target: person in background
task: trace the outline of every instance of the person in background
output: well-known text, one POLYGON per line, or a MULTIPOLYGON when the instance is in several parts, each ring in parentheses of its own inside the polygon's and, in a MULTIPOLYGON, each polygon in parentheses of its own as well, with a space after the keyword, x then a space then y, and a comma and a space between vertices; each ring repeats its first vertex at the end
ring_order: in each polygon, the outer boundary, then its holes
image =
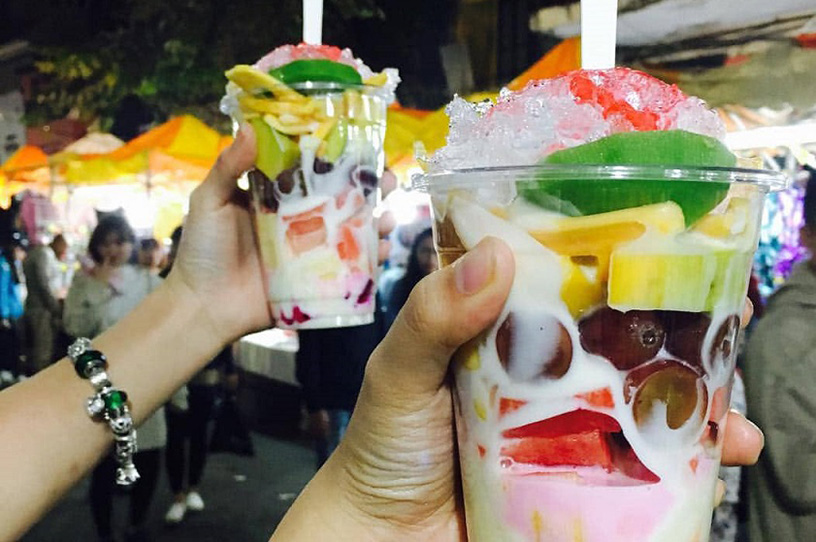
POLYGON ((61 317, 62 309, 56 288, 60 273, 57 251, 63 253, 67 246, 62 235, 55 237, 51 245, 39 244, 30 249, 23 263, 27 292, 24 308, 24 317, 26 328, 27 351, 26 358, 26 372, 30 375, 42 370, 55 360, 55 342, 61 326, 61 317))
MULTIPOLYGON (((164 518, 167 525, 176 525, 182 522, 188 512, 201 512, 206 507, 199 490, 206 462, 208 446, 208 431, 220 385, 223 383, 228 390, 235 391, 238 377, 232 354, 232 349, 230 344, 222 350, 207 366, 177 391, 166 406, 167 440, 165 455, 167 474, 174 499, 164 518)), ((171 235, 172 245, 167 265, 161 273, 162 278, 168 276, 176 257, 183 227, 179 226, 171 235)))
POLYGON ((324 464, 343 438, 360 391, 368 358, 383 336, 380 310, 375 310, 375 323, 366 325, 342 328, 306 330, 298 330, 299 348, 296 354, 296 377, 301 386, 308 415, 307 431, 314 441, 318 469, 324 464))
POLYGON ((810 176, 804 200, 805 224, 801 231, 801 240, 811 255, 810 259, 797 264, 788 280, 768 299, 763 316, 757 323, 749 339, 744 362, 744 368, 748 413, 766 434, 766 447, 756 467, 746 470, 748 482, 748 533, 750 542, 810 542, 816 532, 816 456, 813 452, 816 441, 816 311, 816 177, 810 176))
POLYGON ((143 267, 153 274, 158 275, 162 270, 162 266, 164 262, 165 258, 164 250, 156 239, 152 238, 148 238, 140 240, 137 259, 139 265, 143 267))
POLYGON ((4 250, 0 258, 0 389, 6 381, 11 381, 18 371, 19 367, 19 342, 18 321, 23 312, 23 307, 19 293, 15 270, 13 266, 14 256, 14 248, 4 250))
MULTIPOLYGON (((80 272, 74 277, 65 302, 64 321, 66 332, 75 337, 95 337, 127 315, 161 283, 161 279, 147 270, 127 263, 133 251, 135 236, 126 219, 117 215, 109 215, 101 220, 91 235, 88 250, 95 265, 89 272, 80 272)), ((126 540, 134 542, 148 540, 146 523, 152 498, 160 472, 161 450, 166 440, 166 428, 163 410, 160 408, 138 428, 139 450, 134 457, 134 462, 142 475, 129 494, 130 502, 129 527, 126 540)), ((114 540, 112 520, 116 462, 109 454, 92 472, 90 488, 90 499, 93 517, 100 541, 114 540)))
POLYGON ((397 315, 407 300, 412 290, 421 279, 438 269, 439 265, 433 243, 432 228, 427 228, 418 234, 414 240, 404 275, 395 283, 388 299, 385 300, 385 330, 389 329, 393 323, 397 315))

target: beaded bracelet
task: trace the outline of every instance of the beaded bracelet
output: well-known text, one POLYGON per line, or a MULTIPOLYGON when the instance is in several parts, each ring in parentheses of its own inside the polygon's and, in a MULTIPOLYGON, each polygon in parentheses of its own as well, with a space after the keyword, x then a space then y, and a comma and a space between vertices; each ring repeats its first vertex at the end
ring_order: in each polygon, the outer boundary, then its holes
POLYGON ((114 455, 117 462, 116 481, 118 485, 129 486, 138 480, 140 476, 133 462, 133 456, 137 449, 137 439, 125 392, 113 387, 106 372, 107 366, 106 357, 99 351, 91 349, 91 341, 86 338, 78 338, 68 349, 68 354, 78 375, 82 378, 90 381, 96 393, 87 399, 86 409, 90 417, 96 421, 105 420, 113 432, 115 440, 114 455))

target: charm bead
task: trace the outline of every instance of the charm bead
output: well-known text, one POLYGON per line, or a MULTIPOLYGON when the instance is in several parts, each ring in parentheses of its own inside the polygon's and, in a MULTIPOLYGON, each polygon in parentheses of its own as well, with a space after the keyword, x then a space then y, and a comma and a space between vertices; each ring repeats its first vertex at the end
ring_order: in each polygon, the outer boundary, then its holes
POLYGON ((75 358, 74 366, 77 373, 81 378, 88 379, 94 374, 103 371, 107 368, 107 361, 105 356, 100 352, 96 350, 86 350, 75 358))

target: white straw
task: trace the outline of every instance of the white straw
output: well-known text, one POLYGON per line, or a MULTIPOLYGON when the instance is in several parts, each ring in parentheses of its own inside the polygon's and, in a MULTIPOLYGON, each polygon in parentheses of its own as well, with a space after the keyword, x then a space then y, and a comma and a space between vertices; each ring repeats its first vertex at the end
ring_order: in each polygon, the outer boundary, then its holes
POLYGON ((581 0, 581 63, 583 69, 608 69, 615 67, 615 57, 617 18, 617 0, 581 0))
POLYGON ((322 41, 323 0, 303 0, 303 42, 315 45, 320 45, 322 41))

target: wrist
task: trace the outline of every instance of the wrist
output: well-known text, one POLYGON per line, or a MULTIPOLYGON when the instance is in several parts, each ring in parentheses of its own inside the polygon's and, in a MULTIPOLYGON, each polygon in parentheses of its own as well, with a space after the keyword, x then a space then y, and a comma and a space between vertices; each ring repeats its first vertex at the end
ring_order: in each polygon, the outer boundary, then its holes
POLYGON ((217 350, 221 349, 233 339, 224 330, 228 327, 214 319, 207 300, 193 290, 178 273, 171 271, 162 284, 172 309, 189 317, 189 326, 185 333, 193 333, 207 344, 211 344, 217 350))

